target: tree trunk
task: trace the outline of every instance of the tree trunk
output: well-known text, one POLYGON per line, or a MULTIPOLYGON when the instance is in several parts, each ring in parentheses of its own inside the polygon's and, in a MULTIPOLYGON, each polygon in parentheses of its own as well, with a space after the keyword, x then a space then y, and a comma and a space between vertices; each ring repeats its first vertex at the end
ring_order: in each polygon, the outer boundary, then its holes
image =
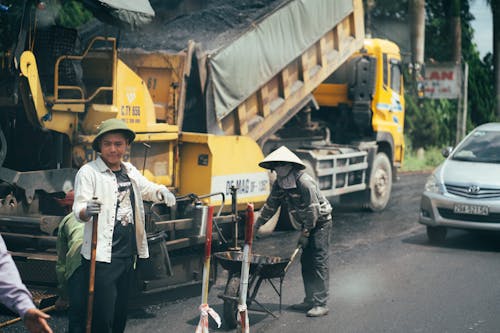
POLYGON ((365 6, 365 33, 368 38, 372 38, 372 24, 373 26, 372 19, 372 11, 375 6, 375 1, 377 0, 364 0, 365 6))
POLYGON ((409 7, 410 19, 411 23, 410 31, 412 58, 412 62, 422 64, 424 63, 424 56, 425 34, 425 0, 410 0, 409 3, 410 9, 409 7))
POLYGON ((424 62, 425 29, 425 0, 409 0, 410 31, 411 51, 411 60, 413 67, 413 82, 414 90, 417 85, 419 80, 423 80, 422 72, 422 66, 424 62))
MULTIPOLYGON (((461 7, 460 0, 451 0, 449 3, 450 5, 448 14, 450 18, 450 35, 452 38, 452 56, 450 60, 456 64, 461 64, 462 52, 462 42, 461 19, 460 15, 461 7)), ((461 93, 457 102, 456 136, 455 143, 458 144, 465 134, 465 125, 464 121, 466 121, 463 114, 463 104, 464 100, 461 93)), ((463 88, 462 91, 463 94, 463 88)))
POLYGON ((494 76, 495 87, 496 105, 496 110, 497 120, 500 120, 500 0, 491 0, 490 3, 492 9, 493 17, 493 54, 494 76))
POLYGON ((460 4, 460 0, 452 0, 451 9, 451 33, 453 46, 452 47, 453 52, 451 60, 456 63, 460 63, 462 55, 462 42, 461 21, 460 12, 461 8, 460 4))

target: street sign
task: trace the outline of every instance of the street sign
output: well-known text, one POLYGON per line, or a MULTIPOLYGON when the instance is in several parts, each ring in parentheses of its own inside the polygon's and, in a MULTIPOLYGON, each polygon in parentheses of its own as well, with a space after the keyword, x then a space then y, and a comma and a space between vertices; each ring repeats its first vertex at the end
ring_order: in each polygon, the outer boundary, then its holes
POLYGON ((460 64, 450 63, 440 63, 438 64, 426 64, 425 70, 424 89, 424 95, 426 98, 443 99, 458 99, 461 93, 461 80, 462 74, 460 64))

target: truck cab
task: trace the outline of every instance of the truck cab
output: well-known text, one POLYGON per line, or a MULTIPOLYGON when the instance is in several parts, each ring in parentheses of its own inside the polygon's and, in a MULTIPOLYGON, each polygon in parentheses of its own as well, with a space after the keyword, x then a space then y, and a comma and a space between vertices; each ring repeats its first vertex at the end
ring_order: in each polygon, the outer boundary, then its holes
MULTIPOLYGON (((384 209, 390 197, 390 191, 398 169, 402 165, 404 153, 404 90, 399 46, 389 40, 377 39, 365 39, 363 48, 357 52, 335 72, 322 83, 313 93, 319 108, 316 112, 316 120, 327 125, 331 135, 331 141, 338 144, 353 146, 366 153, 367 172, 363 176, 356 172, 358 181, 354 181, 355 186, 364 183, 368 186, 362 195, 346 195, 344 201, 360 200, 364 206, 374 211, 384 209)), ((346 194, 344 189, 343 192, 334 194, 346 194)))
POLYGON ((404 92, 399 47, 391 41, 380 39, 365 39, 363 48, 319 86, 313 93, 322 113, 327 113, 327 117, 336 117, 335 121, 330 121, 338 126, 331 128, 334 133, 333 141, 340 143, 352 143, 358 140, 376 140, 380 150, 387 152, 394 167, 400 167, 403 160, 404 146, 404 92), (346 121, 350 124, 346 127, 346 121))

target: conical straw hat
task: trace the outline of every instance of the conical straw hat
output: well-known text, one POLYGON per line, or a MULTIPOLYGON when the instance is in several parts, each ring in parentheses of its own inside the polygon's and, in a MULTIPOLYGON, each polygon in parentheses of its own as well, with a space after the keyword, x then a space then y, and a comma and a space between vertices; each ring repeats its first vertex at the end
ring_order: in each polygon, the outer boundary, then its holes
POLYGON ((259 164, 260 167, 268 169, 274 169, 276 163, 285 162, 289 163, 293 163, 297 168, 301 169, 305 169, 305 165, 296 155, 285 146, 281 146, 281 147, 271 153, 263 160, 259 164))

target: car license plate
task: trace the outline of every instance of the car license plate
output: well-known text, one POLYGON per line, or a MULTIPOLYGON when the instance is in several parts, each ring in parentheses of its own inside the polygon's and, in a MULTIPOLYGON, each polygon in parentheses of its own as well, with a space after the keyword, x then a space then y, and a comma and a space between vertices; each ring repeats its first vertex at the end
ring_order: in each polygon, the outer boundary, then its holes
POLYGON ((460 204, 455 204, 454 207, 454 213, 459 214, 482 215, 486 217, 489 213, 489 207, 487 206, 480 205, 460 204))

